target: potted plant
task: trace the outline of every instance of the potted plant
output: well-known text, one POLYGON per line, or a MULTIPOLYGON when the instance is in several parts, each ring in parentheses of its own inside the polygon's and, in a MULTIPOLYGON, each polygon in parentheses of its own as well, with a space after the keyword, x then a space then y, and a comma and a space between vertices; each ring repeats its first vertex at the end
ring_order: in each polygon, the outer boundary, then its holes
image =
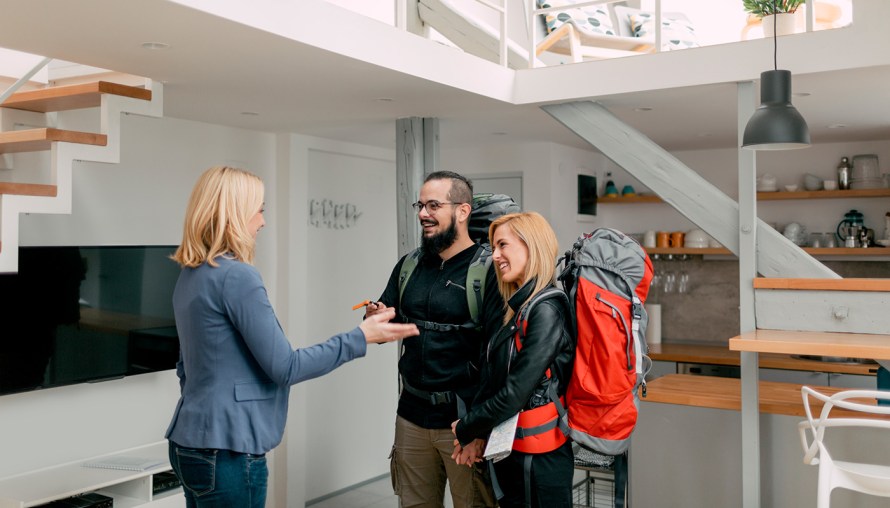
POLYGON ((783 35, 790 34, 795 32, 796 19, 795 14, 798 8, 805 3, 805 0, 742 0, 744 10, 757 17, 761 18, 765 37, 770 37, 774 35, 773 30, 779 35, 783 35), (772 16, 776 16, 775 20, 772 16))

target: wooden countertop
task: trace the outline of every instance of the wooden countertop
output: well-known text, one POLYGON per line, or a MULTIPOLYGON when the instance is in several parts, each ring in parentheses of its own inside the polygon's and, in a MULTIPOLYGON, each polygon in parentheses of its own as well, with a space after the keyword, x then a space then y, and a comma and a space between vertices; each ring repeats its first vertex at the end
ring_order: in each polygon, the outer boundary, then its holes
MULTIPOLYGON (((710 364, 721 365, 740 365, 740 352, 731 350, 726 346, 686 344, 673 344, 663 343, 650 345, 649 355, 652 360, 710 364)), ((768 353, 759 353, 759 367, 767 368, 864 375, 875 375, 878 364, 846 364, 797 359, 788 354, 768 353)))
MULTIPOLYGON (((647 397, 640 399, 644 402, 672 404, 697 407, 740 411, 741 405, 741 384, 739 379, 675 374, 669 374, 647 383, 647 397)), ((759 381, 760 413, 805 417, 801 393, 801 385, 797 384, 759 381)), ((844 388, 814 387, 817 391, 830 395, 845 390, 844 388)), ((832 415, 862 416, 862 414, 834 408, 832 415)), ((811 410, 821 411, 821 402, 811 400, 811 410)), ((861 402, 874 404, 874 400, 866 400, 861 402)))
POLYGON ((757 330, 729 339, 729 349, 736 351, 767 353, 799 354, 864 358, 890 360, 890 335, 826 332, 786 331, 778 330, 757 330))

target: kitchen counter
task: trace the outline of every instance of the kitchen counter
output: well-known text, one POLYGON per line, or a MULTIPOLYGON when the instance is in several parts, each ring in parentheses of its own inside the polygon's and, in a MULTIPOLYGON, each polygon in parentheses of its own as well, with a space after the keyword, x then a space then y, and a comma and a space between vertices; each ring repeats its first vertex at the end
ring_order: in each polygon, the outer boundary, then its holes
MULTIPOLYGON (((740 351, 730 351, 728 346, 662 343, 649 345, 649 357, 654 361, 661 361, 740 366, 740 351)), ((797 359, 788 354, 770 353, 759 353, 759 367, 765 368, 863 375, 876 375, 878 364, 849 364, 797 359)))
MULTIPOLYGON (((740 380, 732 378, 706 377, 678 374, 669 374, 647 383, 647 396, 640 401, 651 403, 660 403, 739 411, 741 407, 741 393, 740 380)), ((760 413, 805 417, 802 401, 801 388, 799 384, 759 381, 760 413)), ((844 390, 843 388, 817 387, 820 392, 830 395, 844 390)), ((833 410, 832 414, 852 416, 861 416, 861 414, 837 408, 833 410)), ((821 401, 811 399, 811 406, 817 414, 821 410, 821 401)))

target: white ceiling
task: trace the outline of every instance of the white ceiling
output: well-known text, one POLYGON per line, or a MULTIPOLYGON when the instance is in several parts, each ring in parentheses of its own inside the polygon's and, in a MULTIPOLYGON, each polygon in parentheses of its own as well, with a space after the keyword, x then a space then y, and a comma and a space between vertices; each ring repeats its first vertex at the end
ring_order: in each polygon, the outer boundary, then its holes
MULTIPOLYGON (((364 62, 162 0, 92 0, 84 3, 67 0, 0 0, 0 46, 146 77, 165 83, 165 116, 273 132, 293 132, 384 147, 395 147, 395 119, 412 116, 440 118, 440 139, 446 146, 468 146, 479 143, 510 141, 546 141, 584 148, 590 147, 542 111, 537 105, 514 105, 364 62), (166 51, 147 51, 140 46, 152 40, 170 44, 166 51)), ((724 84, 597 97, 615 114, 669 150, 736 146, 736 85, 724 84), (635 108, 653 108, 644 112, 635 108)), ((794 90, 812 94, 794 98, 795 105, 807 120, 814 142, 890 139, 890 66, 851 71, 794 76, 794 90), (846 128, 828 128, 841 122, 846 128)), ((350 37, 332 30, 331 37, 350 37)))

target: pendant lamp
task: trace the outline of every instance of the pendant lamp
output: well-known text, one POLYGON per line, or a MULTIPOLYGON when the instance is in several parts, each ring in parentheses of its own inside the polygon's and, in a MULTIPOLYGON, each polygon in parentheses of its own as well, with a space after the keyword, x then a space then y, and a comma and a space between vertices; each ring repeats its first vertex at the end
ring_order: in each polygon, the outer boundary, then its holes
POLYGON ((810 147, 809 130, 804 119, 791 103, 791 71, 777 69, 776 0, 773 4, 774 40, 774 70, 761 73, 761 103, 749 120, 744 131, 742 147, 754 150, 783 150, 810 147))

